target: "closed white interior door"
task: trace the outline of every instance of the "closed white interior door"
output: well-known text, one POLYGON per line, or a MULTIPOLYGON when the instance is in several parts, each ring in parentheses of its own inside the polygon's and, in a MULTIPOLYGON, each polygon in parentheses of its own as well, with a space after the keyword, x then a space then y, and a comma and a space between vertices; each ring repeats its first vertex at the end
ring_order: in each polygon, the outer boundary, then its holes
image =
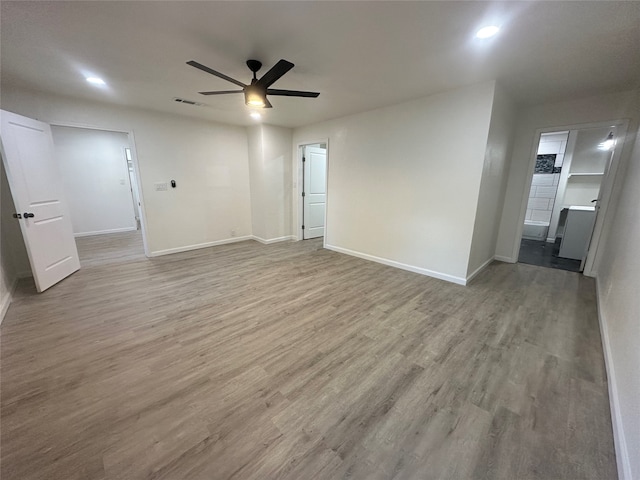
POLYGON ((48 124, 5 111, 0 111, 0 135, 3 159, 10 187, 19 218, 14 219, 20 223, 37 290, 40 293, 79 269, 80 265, 71 223, 67 207, 63 199, 61 177, 55 162, 51 130, 48 124))
POLYGON ((303 238, 308 239, 324 236, 325 220, 326 186, 326 174, 327 170, 326 149, 312 146, 306 146, 304 153, 304 180, 303 223, 304 227, 303 234, 303 238))

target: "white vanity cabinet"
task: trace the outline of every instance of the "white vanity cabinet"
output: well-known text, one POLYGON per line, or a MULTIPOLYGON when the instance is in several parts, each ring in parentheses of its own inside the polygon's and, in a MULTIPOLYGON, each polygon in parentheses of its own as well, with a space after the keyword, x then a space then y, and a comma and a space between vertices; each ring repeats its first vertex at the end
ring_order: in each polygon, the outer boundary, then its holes
POLYGON ((562 239, 558 256, 560 257, 581 260, 584 258, 587 252, 594 225, 596 212, 595 207, 585 206, 569 206, 562 239))

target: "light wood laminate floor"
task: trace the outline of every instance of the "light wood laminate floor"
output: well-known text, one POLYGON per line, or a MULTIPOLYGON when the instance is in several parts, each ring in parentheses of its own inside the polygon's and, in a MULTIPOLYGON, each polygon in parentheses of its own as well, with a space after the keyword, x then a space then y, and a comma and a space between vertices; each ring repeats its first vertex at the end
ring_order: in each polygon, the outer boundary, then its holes
POLYGON ((141 230, 135 230, 135 231, 79 237, 75 239, 82 268, 85 267, 103 265, 111 263, 120 263, 137 261, 145 259, 144 249, 141 230))
POLYGON ((575 273, 519 264, 493 263, 467 288, 325 250, 319 240, 264 245, 250 241, 161 257, 88 266, 39 296, 29 282, 21 283, 1 328, 1 480, 146 479, 460 479, 615 479, 616 474, 606 381, 596 311, 594 281, 575 273))

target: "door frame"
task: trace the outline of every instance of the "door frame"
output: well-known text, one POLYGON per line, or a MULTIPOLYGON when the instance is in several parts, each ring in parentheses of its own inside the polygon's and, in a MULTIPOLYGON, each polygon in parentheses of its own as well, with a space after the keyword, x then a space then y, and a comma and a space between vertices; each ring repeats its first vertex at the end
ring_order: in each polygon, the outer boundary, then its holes
POLYGON ((303 147, 310 145, 321 144, 326 144, 326 165, 325 188, 326 195, 325 200, 324 225, 323 248, 328 243, 326 241, 329 231, 328 227, 329 223, 328 213, 329 191, 329 148, 329 138, 324 138, 306 141, 297 142, 295 147, 293 175, 294 175, 293 181, 294 185, 293 192, 293 210, 295 213, 294 225, 296 225, 296 230, 295 239, 298 241, 303 240, 303 216, 304 206, 302 192, 304 188, 303 181, 303 166, 302 157, 303 147))
POLYGON ((141 207, 140 194, 138 188, 137 176, 135 172, 135 167, 134 165, 133 178, 132 179, 132 174, 129 170, 129 162, 133 163, 133 155, 132 148, 128 147, 124 147, 123 152, 125 160, 127 164, 127 169, 129 173, 129 178, 131 186, 131 192, 132 200, 134 204, 134 214, 136 221, 136 229, 138 229, 138 225, 142 229, 141 211, 141 207), (129 151, 130 161, 127 155, 127 149, 129 151))
POLYGON ((87 125, 73 123, 49 121, 50 126, 73 128, 78 128, 82 129, 121 133, 127 134, 129 139, 136 181, 136 186, 139 192, 140 208, 140 226, 142 234, 144 252, 146 257, 150 258, 147 235, 147 227, 146 212, 140 174, 135 136, 133 130, 126 130, 87 125))
MULTIPOLYGON (((607 170, 601 182, 600 193, 600 203, 587 255, 583 272, 585 276, 595 277, 597 273, 597 256, 599 244, 602 237, 604 224, 613 191, 622 152, 626 143, 629 123, 629 119, 617 119, 605 121, 593 122, 581 124, 561 125, 536 129, 527 172, 527 180, 525 184, 530 190, 533 177, 540 139, 543 133, 552 133, 558 131, 568 131, 596 128, 603 128, 615 126, 618 130, 618 141, 607 170)), ((513 262, 517 264, 524 226, 529 193, 528 189, 522 193, 520 214, 512 253, 513 262)))

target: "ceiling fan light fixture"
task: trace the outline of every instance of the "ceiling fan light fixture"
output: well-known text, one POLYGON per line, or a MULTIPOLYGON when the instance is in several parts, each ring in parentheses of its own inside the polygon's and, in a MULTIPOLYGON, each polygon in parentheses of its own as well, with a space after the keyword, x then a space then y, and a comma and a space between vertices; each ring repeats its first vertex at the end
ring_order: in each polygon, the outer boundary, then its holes
POLYGON ((266 92, 262 89, 254 85, 250 85, 246 87, 244 92, 245 96, 245 102, 247 106, 253 107, 262 108, 266 107, 266 92))
POLYGON ((252 98, 246 101, 246 105, 253 107, 262 108, 264 108, 266 104, 265 104, 264 100, 261 99, 256 97, 257 98, 252 98))

